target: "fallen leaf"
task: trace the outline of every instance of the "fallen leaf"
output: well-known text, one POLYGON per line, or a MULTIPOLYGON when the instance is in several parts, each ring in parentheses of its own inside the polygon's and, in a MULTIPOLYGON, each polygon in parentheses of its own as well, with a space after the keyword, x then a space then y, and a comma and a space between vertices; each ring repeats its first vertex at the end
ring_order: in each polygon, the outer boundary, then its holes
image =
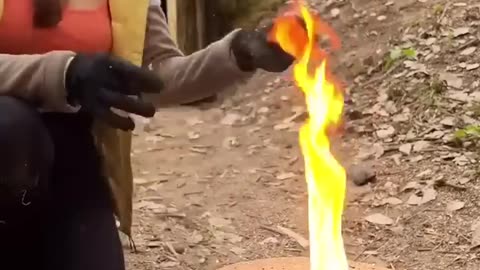
POLYGON ((399 147, 399 151, 404 154, 406 155, 410 155, 413 147, 412 144, 411 144, 407 143, 409 144, 404 144, 399 147))
POLYGON ((277 226, 277 230, 282 234, 286 235, 295 240, 302 248, 307 249, 309 246, 309 240, 305 238, 301 235, 300 234, 295 232, 290 229, 281 226, 277 226))
POLYGON ((202 242, 204 239, 203 235, 197 231, 194 231, 188 238, 187 240, 189 244, 196 245, 202 242))
POLYGON ((279 242, 279 240, 277 238, 273 237, 269 237, 260 242, 260 245, 274 244, 278 244, 279 242))
POLYGON ((421 191, 421 194, 412 194, 408 200, 407 203, 411 205, 422 205, 432 201, 436 199, 437 195, 437 191, 435 189, 431 188, 426 188, 421 191))
POLYGON ((163 242, 159 241, 149 241, 147 245, 147 247, 152 248, 158 248, 162 246, 163 244, 163 242))
POLYGON ((455 38, 465 35, 469 33, 470 29, 469 27, 460 27, 453 30, 453 35, 455 38))
POLYGON ((387 204, 395 206, 395 205, 399 205, 403 203, 403 201, 395 197, 391 197, 384 199, 382 202, 383 205, 387 204))
POLYGON ((245 249, 238 247, 233 247, 229 250, 233 253, 239 256, 245 253, 246 251, 245 249))
POLYGON ((478 48, 474 46, 470 46, 472 47, 469 47, 460 52, 460 55, 467 56, 473 54, 477 49, 478 48))
POLYGON ((459 201, 452 201, 447 204, 447 211, 450 212, 454 212, 463 209, 465 206, 465 202, 459 201))
POLYGON ((444 131, 436 130, 438 131, 434 131, 426 135, 425 136, 426 139, 433 140, 442 139, 440 138, 444 137, 445 133, 444 131))
POLYGON ((475 248, 480 246, 480 220, 477 219, 472 225, 472 233, 471 248, 475 248))
POLYGON ((377 214, 373 214, 367 217, 364 219, 371 223, 379 225, 390 225, 394 224, 394 220, 382 214, 378 213, 377 214))
POLYGON ((412 205, 420 205, 422 200, 422 198, 421 197, 416 195, 417 194, 411 194, 411 195, 407 201, 407 204, 412 205))
POLYGON ((168 268, 172 268, 177 267, 179 266, 179 262, 174 261, 171 261, 167 262, 163 262, 159 264, 160 269, 168 268))
POLYGON ((384 139, 392 137, 395 133, 395 128, 392 126, 388 126, 387 128, 378 130, 376 132, 377 136, 381 139, 384 139))
POLYGON ((420 141, 416 142, 413 146, 413 151, 416 152, 421 152, 428 148, 430 145, 431 144, 427 141, 420 141))
POLYGON ((468 70, 469 71, 477 69, 480 67, 480 64, 476 63, 474 64, 469 64, 465 67, 467 71, 468 70))
POLYGON ((463 84, 463 79, 459 76, 461 75, 450 73, 440 73, 439 75, 439 79, 447 82, 448 86, 458 89, 462 88, 463 84))
POLYGON ((403 192, 412 190, 416 190, 420 188, 422 186, 417 182, 412 181, 410 182, 409 182, 403 187, 401 191, 403 192))
POLYGON ((227 219, 215 217, 212 217, 208 219, 209 224, 217 228, 221 228, 229 226, 231 223, 231 221, 227 220, 227 219))
POLYGON ((454 127, 456 121, 454 117, 447 117, 443 119, 440 123, 441 124, 447 127, 454 127))
POLYGON ((285 180, 295 178, 297 175, 295 173, 289 172, 291 173, 283 173, 276 176, 276 179, 279 180, 285 180))

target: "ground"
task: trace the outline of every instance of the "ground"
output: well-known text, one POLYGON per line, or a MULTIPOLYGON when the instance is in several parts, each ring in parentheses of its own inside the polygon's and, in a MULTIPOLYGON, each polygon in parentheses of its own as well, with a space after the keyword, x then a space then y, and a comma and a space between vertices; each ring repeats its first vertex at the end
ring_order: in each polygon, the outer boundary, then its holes
MULTIPOLYGON (((374 263, 393 269, 478 269, 480 237, 480 213, 476 142, 479 136, 480 97, 476 91, 480 84, 478 73, 480 58, 476 48, 479 44, 480 4, 473 0, 456 1, 426 0, 379 1, 375 0, 346 0, 342 1, 321 1, 312 4, 336 30, 343 42, 343 50, 334 57, 335 74, 343 81, 348 95, 345 110, 345 131, 336 144, 336 152, 350 174, 343 228, 347 253, 351 260, 374 263), (375 175, 375 181, 365 182, 364 174, 375 175)), ((135 136, 133 155, 136 187, 134 237, 138 250, 135 254, 126 248, 128 269, 214 269, 227 264, 255 258, 309 255, 302 245, 308 237, 306 200, 307 196, 297 132, 305 118, 302 94, 292 84, 288 73, 280 75, 259 74, 222 103, 206 108, 183 107, 161 110, 150 123, 140 124, 135 136)))

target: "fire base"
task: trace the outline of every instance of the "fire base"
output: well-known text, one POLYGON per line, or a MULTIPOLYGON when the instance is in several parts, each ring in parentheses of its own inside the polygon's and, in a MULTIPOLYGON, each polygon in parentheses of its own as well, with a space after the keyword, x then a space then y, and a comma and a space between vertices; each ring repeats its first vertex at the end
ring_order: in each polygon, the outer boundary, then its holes
MULTIPOLYGON (((224 267, 218 270, 309 270, 309 259, 304 257, 292 257, 290 258, 277 258, 258 260, 240 263, 224 267)), ((350 262, 350 270, 388 270, 385 268, 363 263, 350 262)))

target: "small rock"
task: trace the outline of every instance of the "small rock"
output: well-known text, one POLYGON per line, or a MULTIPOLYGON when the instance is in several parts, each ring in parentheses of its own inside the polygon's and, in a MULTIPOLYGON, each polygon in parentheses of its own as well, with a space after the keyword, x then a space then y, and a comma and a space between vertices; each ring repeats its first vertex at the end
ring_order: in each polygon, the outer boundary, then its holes
POLYGON ((389 126, 389 127, 385 129, 381 129, 376 131, 377 136, 381 139, 386 139, 392 137, 395 133, 395 128, 393 126, 389 126))
POLYGON ((233 148, 239 147, 240 145, 239 139, 236 137, 228 137, 224 139, 223 146, 228 149, 233 148))
POLYGON ((257 113, 262 114, 266 114, 271 110, 267 107, 262 107, 258 109, 257 112, 257 113))
POLYGON ((354 184, 358 186, 362 186, 374 181, 375 181, 376 177, 376 172, 372 164, 368 163, 360 163, 362 164, 357 164, 349 167, 347 170, 347 178, 351 180, 354 184))
POLYGON ((340 9, 336 8, 333 8, 330 12, 331 17, 334 18, 338 17, 340 14, 340 9))
POLYGON ((384 21, 388 18, 384 15, 381 15, 377 17, 377 20, 380 21, 384 21))
POLYGON ((221 124, 223 125, 227 125, 232 126, 236 124, 238 124, 242 117, 241 115, 233 113, 229 113, 221 120, 221 124))
POLYGON ((279 242, 280 241, 276 238, 274 237, 271 237, 267 238, 260 242, 260 245, 274 244, 278 244, 279 242))

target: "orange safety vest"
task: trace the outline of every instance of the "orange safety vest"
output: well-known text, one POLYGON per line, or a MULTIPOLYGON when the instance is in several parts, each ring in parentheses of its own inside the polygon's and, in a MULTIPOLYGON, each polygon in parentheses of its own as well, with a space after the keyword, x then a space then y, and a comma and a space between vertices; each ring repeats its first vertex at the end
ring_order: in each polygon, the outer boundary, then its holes
MULTIPOLYGON (((131 237, 132 213, 133 183, 133 179, 130 156, 132 139, 132 132, 125 132, 111 128, 105 124, 96 122, 92 131, 95 137, 98 150, 100 151, 104 159, 103 166, 105 175, 108 179, 115 202, 115 208, 116 215, 120 223, 120 230, 124 233, 131 237)), ((112 22, 113 36, 113 48, 112 53, 137 65, 141 65, 143 56, 148 9, 151 0, 114 0, 109 3, 112 22)), ((4 0, 0 0, 0 19, 3 13, 4 0)))

